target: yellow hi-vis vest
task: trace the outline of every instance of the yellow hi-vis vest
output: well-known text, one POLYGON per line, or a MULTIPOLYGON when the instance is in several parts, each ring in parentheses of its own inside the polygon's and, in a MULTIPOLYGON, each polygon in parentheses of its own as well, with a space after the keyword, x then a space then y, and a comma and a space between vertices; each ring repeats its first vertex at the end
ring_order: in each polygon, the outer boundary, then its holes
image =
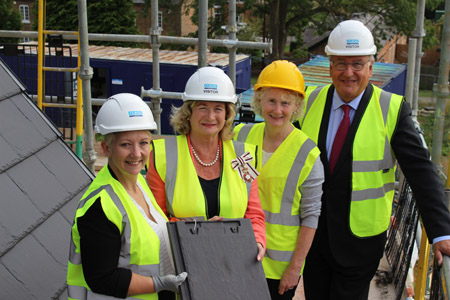
MULTIPOLYGON (((82 217, 97 199, 101 197, 101 205, 106 216, 119 230, 122 237, 122 241, 118 267, 129 269, 133 272, 145 276, 160 276, 159 255, 160 243, 159 238, 145 219, 119 181, 112 177, 106 164, 98 174, 79 202, 72 228, 72 236, 71 240, 67 279, 69 299, 112 299, 112 297, 95 293, 88 287, 83 274, 80 247, 80 238, 77 226, 77 219, 82 217)), ((155 200, 143 176, 139 174, 138 181, 161 215, 164 215, 155 200)), ((158 299, 157 293, 130 296, 125 299, 137 299, 154 300, 158 299)))
MULTIPOLYGON (((177 218, 207 218, 207 203, 193 162, 191 158, 188 143, 187 136, 183 135, 174 137, 170 137, 153 141, 153 153, 155 168, 165 185, 167 210, 170 215, 177 218)), ((248 151, 249 151, 255 159, 255 147, 252 145, 244 145, 243 143, 232 141, 222 141, 222 167, 219 185, 218 196, 219 215, 228 218, 243 218, 246 211, 251 189, 251 183, 244 182, 239 175, 238 171, 233 169, 231 163, 232 160, 248 151)))
MULTIPOLYGON (((266 278, 280 279, 289 265, 296 247, 301 223, 300 216, 301 192, 299 188, 309 175, 316 160, 321 153, 313 141, 306 136, 301 130, 294 129, 272 155, 265 165, 259 164, 257 169, 260 173, 258 180, 259 193, 263 210, 265 214, 266 228, 267 248, 263 262, 263 266, 266 278)), ((262 162, 262 148, 265 123, 241 125, 235 127, 236 140, 258 145, 258 161, 262 162)))
MULTIPOLYGON (((390 220, 395 189, 395 178, 396 160, 392 151, 390 144, 397 123, 402 101, 402 96, 390 93, 373 85, 373 93, 359 125, 353 142, 352 157, 352 177, 351 183, 352 187, 349 220, 351 232, 358 237, 368 237, 377 235, 387 230, 390 220)), ((328 91, 331 85, 317 88, 308 86, 305 114, 300 121, 302 130, 317 143, 328 91)))

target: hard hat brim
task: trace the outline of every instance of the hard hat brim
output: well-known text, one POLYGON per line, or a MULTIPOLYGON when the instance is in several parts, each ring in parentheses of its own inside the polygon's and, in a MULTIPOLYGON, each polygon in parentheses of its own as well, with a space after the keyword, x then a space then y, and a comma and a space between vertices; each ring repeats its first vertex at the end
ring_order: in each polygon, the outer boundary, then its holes
POLYGON ((284 85, 270 84, 255 84, 254 89, 256 91, 257 91, 263 88, 278 88, 282 89, 289 90, 296 92, 300 94, 304 97, 305 97, 305 92, 301 90, 297 89, 294 89, 288 88, 284 85))

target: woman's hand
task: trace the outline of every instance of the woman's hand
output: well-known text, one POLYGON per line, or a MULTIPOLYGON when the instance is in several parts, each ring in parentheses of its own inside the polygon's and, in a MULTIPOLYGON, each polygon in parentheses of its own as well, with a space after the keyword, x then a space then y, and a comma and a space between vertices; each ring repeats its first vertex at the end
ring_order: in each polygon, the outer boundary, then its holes
POLYGON ((298 285, 300 278, 300 271, 302 270, 298 270, 295 268, 288 267, 283 274, 279 285, 278 291, 280 295, 283 295, 285 292, 294 288, 298 285))
POLYGON ((262 261, 263 258, 265 253, 265 250, 262 244, 261 243, 257 243, 258 251, 257 257, 257 261, 262 261))
POLYGON ((210 221, 222 221, 223 219, 223 217, 219 216, 214 216, 211 218, 207 220, 210 221))
POLYGON ((176 293, 178 292, 178 287, 186 280, 187 274, 186 272, 183 272, 177 275, 155 276, 152 277, 155 291, 157 293, 163 290, 167 290, 176 293))

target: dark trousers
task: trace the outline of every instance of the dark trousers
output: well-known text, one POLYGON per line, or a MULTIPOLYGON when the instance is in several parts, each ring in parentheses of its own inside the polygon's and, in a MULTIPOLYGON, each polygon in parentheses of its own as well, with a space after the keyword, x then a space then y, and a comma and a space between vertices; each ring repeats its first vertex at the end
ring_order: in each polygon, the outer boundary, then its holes
POLYGON ((175 300, 176 298, 176 294, 170 291, 167 291, 165 290, 158 293, 158 299, 161 300, 175 300))
POLYGON ((334 260, 329 247, 321 247, 315 251, 310 251, 307 257, 303 274, 303 278, 305 297, 308 300, 367 300, 368 298, 370 283, 377 270, 379 263, 379 259, 375 259, 364 265, 349 267, 344 267, 337 264, 334 260))
POLYGON ((278 292, 278 288, 280 283, 280 280, 270 279, 266 278, 268 285, 271 297, 271 300, 291 300, 295 296, 295 292, 297 287, 296 285, 293 289, 287 291, 282 295, 281 296, 278 292))

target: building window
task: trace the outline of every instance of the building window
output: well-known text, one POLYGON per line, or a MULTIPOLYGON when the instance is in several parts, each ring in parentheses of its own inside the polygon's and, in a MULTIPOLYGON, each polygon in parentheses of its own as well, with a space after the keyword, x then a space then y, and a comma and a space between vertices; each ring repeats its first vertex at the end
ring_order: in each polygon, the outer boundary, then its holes
POLYGON ((215 4, 214 7, 214 18, 220 18, 221 16, 221 12, 220 10, 221 6, 217 4, 215 4))
POLYGON ((246 27, 247 23, 243 21, 243 16, 244 15, 240 14, 236 16, 236 21, 238 29, 238 30, 242 29, 246 27))
POLYGON ((163 25, 163 16, 161 11, 158 11, 158 27, 162 29, 163 25))
POLYGON ((29 6, 27 5, 20 5, 19 7, 20 13, 22 17, 22 23, 24 23, 29 24, 30 22, 29 10, 29 6))

